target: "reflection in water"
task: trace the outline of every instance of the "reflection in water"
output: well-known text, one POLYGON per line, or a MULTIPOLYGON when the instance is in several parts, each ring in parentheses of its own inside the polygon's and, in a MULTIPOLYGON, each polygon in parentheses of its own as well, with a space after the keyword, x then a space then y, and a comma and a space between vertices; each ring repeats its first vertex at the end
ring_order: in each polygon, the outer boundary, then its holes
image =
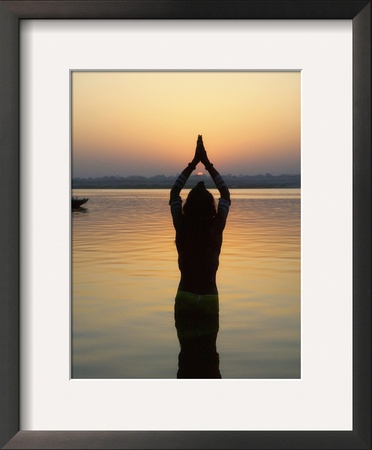
POLYGON ((216 341, 219 328, 219 314, 211 315, 175 315, 175 325, 177 330, 177 334, 181 348, 178 359, 178 367, 177 378, 201 379, 210 378, 221 378, 219 367, 219 355, 216 348, 216 341))
POLYGON ((73 207, 72 210, 72 214, 75 215, 81 213, 87 213, 88 211, 86 207, 79 206, 77 207, 73 207))
MULTIPOLYGON (((72 212, 72 240, 71 360, 73 377, 79 379, 176 379, 177 356, 181 350, 175 328, 173 307, 179 275, 173 225, 169 219, 168 210, 169 191, 164 189, 102 190, 74 190, 74 196, 89 197, 86 212, 72 212)), ((220 302, 220 325, 217 341, 217 350, 220 356, 219 366, 223 379, 292 379, 301 377, 301 190, 262 189, 233 189, 232 194, 233 204, 225 231, 217 285, 225 300, 220 302)), ((216 189, 211 191, 217 199, 219 193, 216 189)))

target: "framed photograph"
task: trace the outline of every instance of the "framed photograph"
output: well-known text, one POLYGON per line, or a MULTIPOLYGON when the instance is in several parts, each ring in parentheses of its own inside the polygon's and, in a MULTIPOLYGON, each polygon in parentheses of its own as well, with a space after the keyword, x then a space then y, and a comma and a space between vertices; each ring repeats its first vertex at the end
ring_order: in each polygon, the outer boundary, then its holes
MULTIPOLYGON (((71 379, 168 379, 177 378, 270 379, 301 379, 300 334, 301 266, 301 203, 300 199, 301 133, 301 71, 77 71, 71 72, 71 155, 73 196, 71 233, 72 237, 72 296, 71 300, 72 346, 71 379), (195 198, 206 203, 208 230, 194 236, 195 247, 188 257, 192 236, 187 235, 187 252, 181 243, 183 232, 178 226, 177 247, 187 266, 180 265, 189 287, 183 281, 178 293, 176 319, 174 315, 174 300, 178 283, 177 252, 169 206, 170 191, 177 181, 177 175, 196 154, 186 143, 188 139, 196 146, 197 136, 192 139, 193 130, 202 127, 204 131, 199 140, 198 151, 208 147, 207 154, 221 174, 222 192, 233 204, 228 213, 216 212, 219 191, 201 162, 197 163, 180 193, 185 204, 195 198), (194 306, 191 296, 179 301, 183 288, 205 294, 194 306), (223 245, 211 241, 223 216, 224 229, 218 228, 223 245)), ((175 219, 179 209, 172 208, 175 219)))
MULTIPOLYGON (((1 444, 4 448, 370 448, 370 239, 371 221, 370 1, 331 1, 314 5, 311 1, 0 2, 1 203, 6 214, 1 216, 1 444), (204 378, 223 378, 222 380, 202 380, 200 375, 186 376, 178 341, 186 348, 186 338, 193 329, 173 322, 172 337, 167 336, 173 305, 163 303, 159 296, 170 297, 178 282, 160 275, 169 272, 169 259, 158 246, 160 254, 157 276, 152 276, 143 260, 137 267, 141 277, 126 272, 124 259, 115 260, 110 267, 121 267, 102 278, 97 266, 103 260, 116 256, 109 237, 117 242, 131 233, 128 226, 115 225, 107 201, 126 223, 133 222, 128 215, 136 202, 154 206, 153 192, 142 189, 135 197, 106 198, 105 191, 89 191, 88 213, 75 209, 71 217, 71 193, 80 197, 86 192, 84 183, 154 183, 157 161, 146 150, 145 128, 155 137, 165 125, 159 125, 163 113, 156 102, 174 113, 173 135, 177 133, 177 106, 171 105, 169 99, 186 105, 196 76, 199 90, 199 109, 203 103, 217 110, 219 97, 230 116, 235 115, 234 127, 228 129, 238 135, 238 109, 260 128, 260 91, 270 97, 265 110, 267 118, 278 103, 280 111, 272 122, 288 137, 285 125, 296 123, 295 156, 286 153, 286 165, 281 170, 301 174, 301 191, 294 200, 284 190, 281 198, 266 199, 264 212, 257 205, 262 205, 262 193, 256 191, 251 218, 260 216, 260 234, 255 239, 270 240, 262 236, 268 222, 269 204, 276 208, 271 217, 283 218, 292 245, 286 271, 275 267, 275 260, 259 255, 254 259, 262 262, 251 267, 250 295, 240 299, 238 280, 239 258, 231 236, 245 233, 236 213, 230 215, 234 231, 223 243, 228 250, 220 282, 233 301, 224 305, 216 351, 220 352, 219 366, 204 378), (128 150, 124 151, 129 172, 112 173, 120 167, 114 128, 108 136, 105 131, 114 123, 136 131, 141 143, 132 158, 128 150), (84 238, 94 233, 92 219, 101 220, 104 215, 112 228, 105 236, 102 255, 84 238), (157 297, 128 308, 131 290, 157 297), (273 268, 273 290, 258 285, 273 268), (128 297, 124 316, 116 301, 124 291, 128 297), (269 360, 267 342, 276 340, 276 353, 269 360), (84 298, 89 298, 90 329, 85 320, 84 298), (213 85, 230 92, 231 105, 213 85), (245 108, 255 95, 255 116, 245 108), (110 111, 108 124, 95 105, 110 111), (289 120, 290 101, 295 105, 296 118, 289 120), (136 116, 136 110, 154 112, 147 123, 147 114, 136 116), (251 335, 236 320, 251 324, 251 335), (126 177, 141 169, 146 177, 126 177), (102 213, 97 217, 89 211, 90 204, 102 213), (103 288, 107 308, 99 306, 103 288), (301 235, 301 272, 299 271, 299 239, 301 235), (255 345, 244 345, 255 335, 255 345), (112 103, 105 103, 113 88, 112 103), (70 247, 71 231, 77 240, 70 247), (111 279, 109 293, 104 279, 111 279), (292 229, 290 217, 298 222, 292 229)), ((180 172, 187 152, 180 149, 178 170, 173 167, 165 149, 155 150, 169 166, 163 173, 180 172)), ((222 117, 219 138, 208 146, 208 133, 203 136, 209 156, 223 139, 223 124, 228 125, 232 118, 222 117)), ((244 209, 245 197, 230 189, 238 211, 244 209)), ((156 241, 172 233, 162 221, 156 241)), ((279 166, 278 152, 268 153, 274 168, 279 166)), ((210 182, 201 169, 196 172, 195 181, 210 182)), ((280 132, 266 128, 279 147, 280 132)), ((271 173, 260 178, 260 183, 278 181, 271 173)), ((124 134, 135 149, 136 132, 124 134)), ((264 133, 256 144, 262 158, 264 133)), ((165 177, 155 177, 156 183, 175 182, 165 177)), ((266 231, 272 236, 276 227, 272 222, 266 231)), ((234 183, 253 179, 235 176, 234 183)), ((199 143, 195 154, 204 157, 199 143)), ((253 159, 260 171, 258 154, 253 159)), ((186 122, 194 126, 192 114, 186 122)))

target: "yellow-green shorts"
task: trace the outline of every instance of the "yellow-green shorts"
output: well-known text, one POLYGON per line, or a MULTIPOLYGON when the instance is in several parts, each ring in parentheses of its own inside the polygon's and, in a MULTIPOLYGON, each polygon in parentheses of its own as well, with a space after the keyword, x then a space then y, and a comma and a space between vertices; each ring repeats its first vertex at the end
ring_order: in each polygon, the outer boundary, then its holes
POLYGON ((218 315, 219 311, 219 301, 218 294, 212 294, 200 295, 178 290, 175 300, 175 315, 196 315, 200 316, 213 315, 218 315))

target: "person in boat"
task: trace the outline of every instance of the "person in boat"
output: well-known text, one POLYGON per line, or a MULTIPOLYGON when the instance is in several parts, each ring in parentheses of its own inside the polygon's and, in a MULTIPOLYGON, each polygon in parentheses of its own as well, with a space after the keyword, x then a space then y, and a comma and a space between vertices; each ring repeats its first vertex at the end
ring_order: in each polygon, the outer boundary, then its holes
POLYGON ((196 150, 193 159, 177 178, 170 192, 170 208, 176 235, 175 239, 178 255, 178 264, 181 275, 175 300, 175 315, 177 327, 177 317, 195 315, 199 316, 214 314, 218 315, 219 309, 218 289, 216 283, 216 275, 219 264, 219 257, 222 244, 223 232, 231 203, 229 191, 223 179, 208 158, 201 135, 198 135, 196 150), (217 205, 212 194, 206 189, 203 181, 199 182, 190 192, 183 207, 180 193, 189 177, 199 162, 203 164, 213 180, 220 194, 220 198, 217 205))

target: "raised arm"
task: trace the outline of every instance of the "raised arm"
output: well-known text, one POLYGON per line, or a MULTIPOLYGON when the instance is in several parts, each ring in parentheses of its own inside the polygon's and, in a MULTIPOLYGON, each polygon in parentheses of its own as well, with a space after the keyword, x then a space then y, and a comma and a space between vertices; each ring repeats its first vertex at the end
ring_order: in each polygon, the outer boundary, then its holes
POLYGON ((170 199, 169 203, 171 210, 173 221, 175 228, 177 228, 182 218, 182 201, 180 197, 180 193, 186 182, 189 177, 200 161, 199 151, 198 148, 202 144, 201 137, 202 136, 198 136, 198 139, 194 157, 192 161, 188 164, 178 177, 175 182, 170 192, 170 199))
POLYGON ((197 144, 194 157, 192 161, 191 161, 181 173, 176 180, 170 192, 170 201, 173 198, 178 197, 187 180, 191 174, 195 169, 197 165, 200 161, 199 150, 200 145, 202 145, 201 136, 198 136, 197 144))
POLYGON ((199 153, 200 161, 204 164, 205 168, 211 176, 216 186, 220 193, 222 199, 226 200, 229 206, 231 203, 229 190, 226 185, 222 177, 209 160, 205 148, 201 139, 201 145, 196 149, 199 153))

